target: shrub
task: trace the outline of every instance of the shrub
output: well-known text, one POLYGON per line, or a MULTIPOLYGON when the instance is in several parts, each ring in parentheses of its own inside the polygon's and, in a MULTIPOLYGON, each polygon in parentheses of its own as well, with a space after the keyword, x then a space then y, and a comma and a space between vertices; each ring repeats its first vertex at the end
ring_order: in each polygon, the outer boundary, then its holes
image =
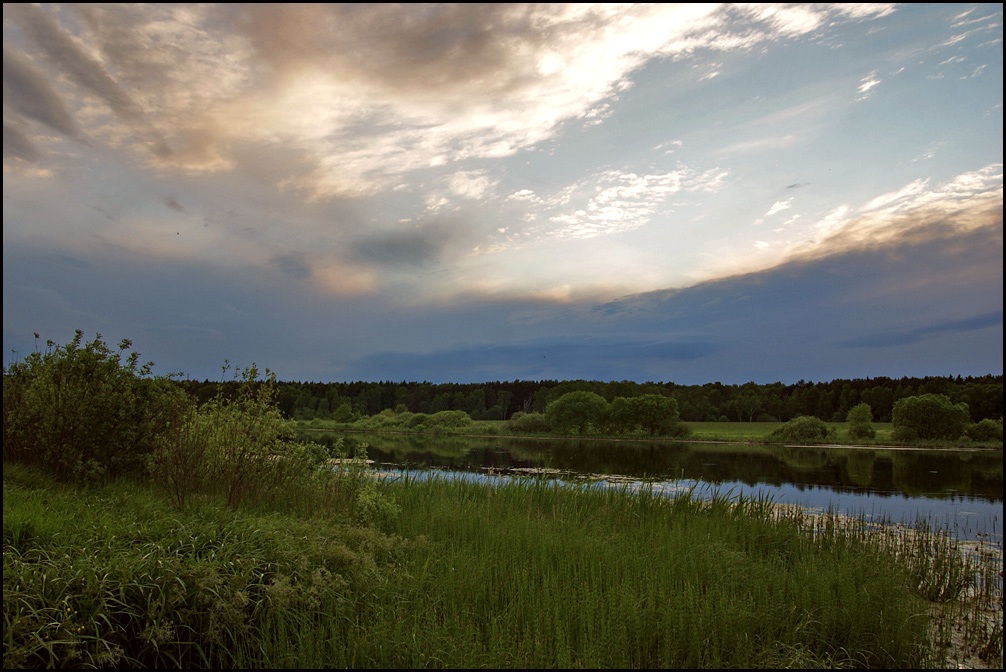
POLYGON ((826 440, 832 437, 833 431, 819 418, 812 416, 799 416, 787 422, 772 432, 770 436, 786 441, 815 442, 826 440))
POLYGON ((39 466, 61 480, 96 480, 106 476, 143 473, 147 465, 147 457, 170 426, 191 402, 181 389, 171 379, 151 376, 152 364, 139 365, 139 353, 124 354, 132 347, 128 339, 121 340, 117 352, 108 347, 98 333, 92 342, 83 342, 83 332, 78 329, 70 343, 60 346, 50 340, 43 351, 39 349, 5 369, 3 389, 4 459, 39 466))
POLYGON ((913 441, 913 440, 956 439, 962 436, 969 422, 969 406, 963 402, 955 404, 946 395, 936 394, 925 394, 900 399, 894 403, 892 414, 893 435, 896 440, 913 441))
POLYGON ((425 422, 425 426, 431 430, 458 430, 468 428, 473 424, 473 420, 465 411, 459 410, 446 410, 437 412, 429 416, 425 422))
POLYGON ((510 432, 527 434, 546 433, 550 432, 550 426, 544 414, 536 412, 526 412, 518 411, 513 414, 508 422, 507 426, 510 432))
POLYGON ((849 410, 845 421, 849 424, 848 431, 849 438, 856 440, 873 439, 876 435, 876 431, 872 424, 872 410, 869 404, 865 403, 860 403, 849 410))
POLYGON ((1003 442, 1003 419, 994 420, 987 418, 967 427, 965 431, 966 436, 973 441, 988 442, 1003 442))

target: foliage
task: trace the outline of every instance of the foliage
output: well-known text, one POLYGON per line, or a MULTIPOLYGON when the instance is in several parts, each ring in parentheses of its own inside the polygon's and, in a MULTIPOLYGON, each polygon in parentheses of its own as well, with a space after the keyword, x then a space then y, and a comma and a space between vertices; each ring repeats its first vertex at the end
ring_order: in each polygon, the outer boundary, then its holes
POLYGON ((545 416, 552 431, 559 433, 573 433, 586 434, 589 428, 600 428, 605 424, 608 407, 608 402, 597 393, 583 390, 579 390, 566 393, 549 403, 545 411, 545 416))
POLYGON ((459 410, 446 410, 444 411, 439 411, 426 418, 424 422, 425 427, 434 431, 441 430, 458 430, 470 427, 473 423, 472 419, 466 412, 459 410))
POLYGON ((510 432, 521 434, 536 434, 547 433, 551 430, 548 421, 543 413, 533 412, 526 413, 519 411, 512 415, 510 419, 507 423, 507 427, 510 432))
MULTIPOLYGON (((859 521, 794 513, 780 516, 767 500, 683 495, 667 498, 652 491, 559 487, 545 479, 490 485, 432 479, 398 481, 387 486, 403 503, 392 534, 350 525, 332 510, 289 513, 200 505, 178 512, 165 509, 152 491, 124 481, 89 490, 70 489, 21 469, 4 469, 4 668, 50 667, 307 669, 322 668, 714 668, 956 668, 939 643, 951 630, 933 618, 969 586, 983 585, 959 547, 936 534, 878 536, 859 521)), ((983 630, 980 618, 969 618, 975 642, 986 633, 990 668, 1001 662, 1001 632, 983 630)))
POLYGON ((847 415, 846 420, 848 424, 848 434, 850 438, 854 440, 873 439, 876 437, 876 430, 872 424, 872 411, 869 404, 865 403, 860 403, 853 407, 847 415))
MULTIPOLYGON (((682 422, 705 422, 729 419, 746 422, 787 421, 800 415, 812 415, 828 422, 842 422, 853 407, 863 402, 870 405, 874 423, 890 423, 894 401, 902 398, 927 393, 947 394, 954 402, 967 402, 972 423, 986 418, 997 419, 1003 416, 1003 379, 1001 375, 950 377, 838 379, 827 382, 810 382, 727 385, 718 382, 698 385, 625 381, 591 381, 519 380, 478 383, 378 382, 278 382, 278 405, 284 417, 308 420, 315 418, 351 423, 361 416, 373 416, 387 409, 404 409, 410 412, 431 414, 443 410, 463 410, 474 420, 506 420, 516 413, 544 412, 549 403, 571 391, 592 391, 611 403, 618 398, 657 394, 676 399, 682 422)), ((216 396, 220 382, 186 380, 183 387, 201 403, 216 396)))
POLYGON ((609 425, 619 433, 635 431, 640 429, 652 436, 656 435, 669 436, 681 436, 686 433, 679 423, 680 417, 676 400, 667 396, 654 394, 648 394, 634 397, 618 397, 612 401, 608 410, 609 425))
POLYGON ((150 376, 152 364, 140 365, 138 353, 124 354, 132 347, 129 339, 122 339, 117 350, 109 348, 98 333, 91 342, 83 342, 83 331, 77 330, 73 339, 62 347, 48 340, 44 350, 37 349, 5 370, 3 390, 4 460, 41 466, 62 480, 95 480, 108 476, 142 473, 146 466, 146 457, 162 438, 169 425, 186 412, 189 402, 185 393, 168 379, 150 376))
POLYGON ((966 436, 973 441, 984 442, 1003 442, 1003 421, 1001 418, 997 420, 986 418, 977 423, 971 424, 965 431, 966 436))
POLYGON ((394 555, 408 544, 372 529, 349 525, 347 517, 331 514, 291 515, 207 506, 191 507, 182 512, 167 510, 150 489, 121 480, 96 489, 77 490, 50 483, 31 485, 4 468, 4 668, 31 668, 212 669, 353 666, 346 647, 387 572, 393 570, 394 555))
POLYGON ((942 439, 957 439, 963 436, 969 421, 969 412, 967 404, 963 402, 954 403, 950 398, 942 394, 925 394, 901 399, 895 402, 892 414, 892 421, 895 439, 904 441, 942 439))
POLYGON ((784 441, 805 442, 818 442, 830 439, 834 432, 821 420, 812 416, 800 416, 785 423, 773 431, 770 436, 784 441))

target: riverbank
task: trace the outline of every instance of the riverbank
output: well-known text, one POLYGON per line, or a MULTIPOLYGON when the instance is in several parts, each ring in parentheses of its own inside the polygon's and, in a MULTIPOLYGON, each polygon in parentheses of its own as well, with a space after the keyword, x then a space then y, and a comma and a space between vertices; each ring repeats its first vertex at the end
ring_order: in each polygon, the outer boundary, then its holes
MULTIPOLYGON (((937 441, 917 441, 909 444, 894 442, 892 423, 874 423, 877 438, 867 443, 850 439, 843 441, 832 440, 815 443, 795 443, 775 438, 771 434, 785 423, 777 422, 683 422, 690 430, 686 436, 653 436, 637 433, 629 435, 530 433, 510 432, 507 421, 472 421, 470 426, 460 429, 431 431, 421 427, 411 428, 393 424, 375 426, 365 423, 338 423, 330 421, 313 420, 309 421, 292 421, 298 431, 335 431, 359 433, 381 433, 410 435, 521 438, 548 440, 588 439, 593 441, 682 443, 687 444, 741 444, 825 447, 891 450, 951 450, 968 452, 981 451, 1003 451, 1003 442, 937 441)), ((826 423, 836 437, 848 437, 848 422, 826 423)))
POLYGON ((920 546, 904 545, 901 556, 855 529, 819 518, 815 534, 760 501, 670 499, 625 491, 569 492, 542 479, 506 486, 403 480, 373 489, 360 486, 361 470, 347 470, 347 487, 360 487, 351 507, 291 497, 229 508, 201 496, 179 511, 142 483, 116 482, 86 489, 56 484, 32 470, 4 466, 4 551, 5 668, 99 664, 118 667, 436 667, 559 668, 584 667, 903 667, 937 669, 965 662, 957 649, 936 646, 945 629, 935 615, 919 619, 931 603, 948 604, 962 594, 949 584, 929 595, 947 569, 966 579, 954 548, 934 547, 942 566, 918 561, 920 546))

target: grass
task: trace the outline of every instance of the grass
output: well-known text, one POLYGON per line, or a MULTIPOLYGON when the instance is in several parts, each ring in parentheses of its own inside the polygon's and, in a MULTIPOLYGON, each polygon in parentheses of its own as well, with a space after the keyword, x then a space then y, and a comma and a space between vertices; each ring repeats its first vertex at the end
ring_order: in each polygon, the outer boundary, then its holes
MULTIPOLYGON (((747 443, 779 443, 780 439, 771 436, 772 432, 782 426, 782 422, 729 422, 684 422, 692 430, 686 438, 652 437, 640 434, 616 438, 631 438, 635 440, 646 440, 652 438, 677 441, 713 441, 747 443)), ((865 445, 884 446, 897 444, 893 439, 893 425, 889 423, 872 423, 876 433, 875 439, 867 441, 849 439, 847 422, 828 422, 828 426, 834 431, 834 436, 828 442, 843 445, 865 445)), ((508 431, 507 421, 491 420, 479 420, 458 433, 477 435, 506 435, 508 431)), ((347 424, 317 419, 309 421, 293 421, 299 429, 332 430, 353 430, 357 428, 351 423, 347 424)), ((961 442, 928 442, 927 446, 959 445, 961 442)), ((1001 448, 1001 444, 997 443, 993 445, 973 444, 977 447, 1001 448)), ((395 428, 396 432, 409 432, 404 428, 395 428)), ((381 431, 368 426, 364 431, 381 431)), ((609 438, 608 435, 598 435, 594 438, 609 438)), ((554 436, 549 433, 540 436, 554 436)))
POLYGON ((121 481, 85 489, 56 484, 28 468, 4 464, 4 664, 9 667, 375 667, 879 667, 940 668, 952 663, 957 650, 939 645, 955 638, 996 665, 1001 662, 1001 628, 978 617, 1001 603, 1001 578, 960 552, 954 541, 921 528, 912 534, 869 535, 861 524, 828 516, 812 519, 795 509, 780 513, 768 501, 736 501, 568 488, 538 479, 505 485, 411 478, 382 484, 380 494, 395 501, 399 514, 377 527, 331 513, 312 513, 300 504, 227 508, 210 499, 198 499, 179 511, 143 483, 121 481), (965 631, 955 629, 970 614, 965 631))

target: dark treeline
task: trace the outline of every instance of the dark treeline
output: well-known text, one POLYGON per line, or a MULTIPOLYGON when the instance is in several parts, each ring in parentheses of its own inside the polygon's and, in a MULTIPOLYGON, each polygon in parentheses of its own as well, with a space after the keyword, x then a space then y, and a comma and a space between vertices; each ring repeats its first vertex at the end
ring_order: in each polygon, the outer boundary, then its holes
MULTIPOLYGON (((1003 417, 1003 375, 988 375, 976 377, 951 377, 838 379, 828 382, 811 382, 727 385, 718 382, 699 385, 626 381, 610 382, 593 381, 521 380, 466 384, 418 382, 277 382, 279 410, 288 418, 307 420, 315 418, 347 421, 388 411, 432 414, 441 411, 462 410, 476 420, 506 420, 517 412, 543 412, 549 402, 570 391, 584 390, 597 393, 609 402, 618 397, 660 394, 676 399, 682 421, 787 421, 799 416, 813 416, 825 421, 844 421, 849 410, 858 404, 868 403, 875 422, 890 422, 894 403, 901 398, 925 394, 945 394, 953 403, 966 402, 972 422, 1003 417)), ((201 402, 237 388, 238 382, 178 381, 201 402)))

